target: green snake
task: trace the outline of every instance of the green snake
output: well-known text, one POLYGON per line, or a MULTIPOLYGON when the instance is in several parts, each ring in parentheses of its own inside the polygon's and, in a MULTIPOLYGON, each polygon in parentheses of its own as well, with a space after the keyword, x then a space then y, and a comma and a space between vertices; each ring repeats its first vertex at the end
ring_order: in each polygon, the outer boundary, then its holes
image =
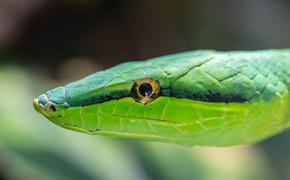
POLYGON ((97 72, 81 80, 51 90, 41 95, 33 101, 34 108, 55 124, 64 128, 86 133, 118 137, 135 138, 145 140, 166 142, 186 145, 215 146, 229 146, 255 143, 283 131, 290 126, 290 99, 289 95, 290 83, 290 50, 286 49, 276 50, 242 51, 222 52, 211 50, 201 50, 186 52, 154 58, 144 61, 127 62, 102 71, 97 72))

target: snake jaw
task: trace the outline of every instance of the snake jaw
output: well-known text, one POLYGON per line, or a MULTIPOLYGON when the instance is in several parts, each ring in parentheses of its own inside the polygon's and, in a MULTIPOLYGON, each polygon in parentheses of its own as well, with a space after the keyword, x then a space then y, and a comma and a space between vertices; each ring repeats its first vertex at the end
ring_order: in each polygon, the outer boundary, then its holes
MULTIPOLYGON (((67 128, 65 124, 60 121, 58 121, 56 117, 60 115, 61 114, 61 110, 60 112, 56 107, 56 104, 52 103, 47 97, 46 95, 40 95, 39 97, 34 99, 33 102, 33 106, 35 110, 44 116, 52 122, 57 125, 62 127, 66 127, 67 128), (47 100, 44 104, 43 99, 45 99, 47 100), (42 101, 41 99, 42 96, 42 101)), ((70 129, 72 129, 71 127, 70 129)))

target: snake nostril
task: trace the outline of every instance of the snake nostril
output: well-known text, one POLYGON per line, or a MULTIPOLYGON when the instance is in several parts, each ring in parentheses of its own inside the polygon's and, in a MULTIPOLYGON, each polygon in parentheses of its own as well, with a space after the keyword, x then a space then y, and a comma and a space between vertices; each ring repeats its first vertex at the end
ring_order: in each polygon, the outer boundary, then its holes
POLYGON ((50 106, 48 107, 50 111, 55 112, 56 110, 56 109, 55 105, 51 104, 52 105, 48 105, 50 106))

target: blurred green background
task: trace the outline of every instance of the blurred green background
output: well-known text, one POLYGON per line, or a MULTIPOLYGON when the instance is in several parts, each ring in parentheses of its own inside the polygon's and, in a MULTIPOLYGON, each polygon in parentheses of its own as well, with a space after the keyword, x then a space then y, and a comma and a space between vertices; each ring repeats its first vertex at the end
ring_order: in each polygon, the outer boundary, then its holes
POLYGON ((103 69, 128 60, 139 60, 171 53, 196 49, 239 50, 249 49, 290 48, 290 0, 253 0, 249 1, 239 0, 202 1, 128 0, 119 1, 111 0, 84 0, 80 1, 58 0, 0 0, 0 179, 89 179, 112 180, 181 180, 186 179, 209 180, 269 180, 290 179, 290 130, 256 145, 230 148, 186 147, 163 143, 155 143, 86 135, 60 128, 51 123, 33 110, 32 99, 41 93, 56 86, 75 80, 98 70, 103 69))

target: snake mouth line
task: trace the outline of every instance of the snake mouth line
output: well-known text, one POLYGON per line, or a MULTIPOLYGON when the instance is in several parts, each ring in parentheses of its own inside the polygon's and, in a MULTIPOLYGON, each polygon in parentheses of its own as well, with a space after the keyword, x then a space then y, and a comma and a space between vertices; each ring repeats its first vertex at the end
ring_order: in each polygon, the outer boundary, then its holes
POLYGON ((141 138, 154 139, 156 138, 161 139, 164 141, 171 142, 175 142, 173 141, 175 140, 170 137, 163 136, 156 134, 149 134, 132 132, 120 131, 109 130, 105 130, 99 129, 97 128, 93 130, 89 130, 78 126, 62 122, 58 122, 53 119, 54 118, 49 118, 49 120, 55 124, 60 126, 66 129, 72 130, 92 135, 99 134, 107 136, 125 137, 130 138, 135 137, 141 138))

